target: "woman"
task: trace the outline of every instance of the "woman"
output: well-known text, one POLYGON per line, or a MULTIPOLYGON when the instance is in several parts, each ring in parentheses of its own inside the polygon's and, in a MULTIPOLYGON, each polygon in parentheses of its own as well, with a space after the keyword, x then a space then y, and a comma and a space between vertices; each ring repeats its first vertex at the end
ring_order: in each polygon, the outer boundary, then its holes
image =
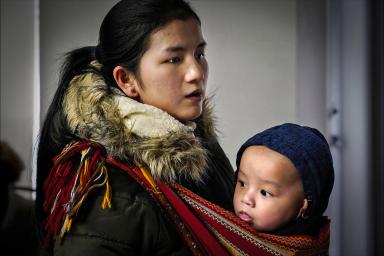
POLYGON ((105 17, 100 29, 98 46, 82 48, 69 52, 63 66, 59 86, 48 111, 41 134, 38 153, 37 210, 46 247, 56 255, 189 255, 195 246, 173 215, 161 206, 162 201, 155 200, 154 194, 143 186, 141 181, 126 173, 139 168, 149 179, 180 184, 206 199, 231 211, 234 180, 233 171, 229 162, 217 141, 209 102, 205 97, 208 66, 205 56, 206 43, 203 37, 198 16, 184 0, 124 0, 116 4, 105 17))

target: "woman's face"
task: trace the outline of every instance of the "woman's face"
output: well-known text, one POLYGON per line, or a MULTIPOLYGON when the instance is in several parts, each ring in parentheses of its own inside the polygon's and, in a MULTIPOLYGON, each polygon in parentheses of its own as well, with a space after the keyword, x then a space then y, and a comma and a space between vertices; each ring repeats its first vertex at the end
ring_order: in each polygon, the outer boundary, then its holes
POLYGON ((244 152, 241 159, 236 187, 233 201, 236 215, 254 227, 257 231, 271 231, 283 226, 297 217, 301 210, 305 210, 305 197, 300 175, 291 161, 286 157, 264 146, 250 146, 244 152))
POLYGON ((151 34, 148 49, 141 58, 139 65, 139 86, 136 88, 139 94, 140 102, 147 104, 152 105, 165 111, 180 121, 183 122, 195 119, 200 116, 202 109, 202 103, 205 96, 206 84, 208 72, 208 65, 205 56, 205 42, 201 30, 200 25, 195 19, 191 18, 186 20, 175 20, 170 22, 160 29, 151 34))

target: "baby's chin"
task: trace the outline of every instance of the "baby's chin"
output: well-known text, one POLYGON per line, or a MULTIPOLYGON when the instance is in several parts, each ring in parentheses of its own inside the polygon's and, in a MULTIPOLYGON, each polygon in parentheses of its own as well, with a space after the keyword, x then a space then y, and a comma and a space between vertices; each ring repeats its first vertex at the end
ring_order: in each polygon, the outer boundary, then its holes
POLYGON ((278 229, 279 227, 280 226, 274 225, 272 225, 268 224, 268 225, 255 222, 252 222, 251 225, 257 232, 266 233, 271 233, 278 229))
POLYGON ((280 228, 285 225, 283 224, 278 225, 275 223, 261 223, 256 220, 243 210, 236 210, 235 208, 235 213, 241 220, 245 222, 258 232, 265 233, 271 233, 280 228))

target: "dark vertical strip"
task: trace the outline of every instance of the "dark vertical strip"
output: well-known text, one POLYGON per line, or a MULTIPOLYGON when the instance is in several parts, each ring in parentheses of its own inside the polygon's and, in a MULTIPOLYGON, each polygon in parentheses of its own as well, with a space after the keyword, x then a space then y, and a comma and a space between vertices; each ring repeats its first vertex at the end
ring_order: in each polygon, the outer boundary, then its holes
POLYGON ((374 232, 374 255, 384 255, 384 245, 383 241, 384 233, 384 152, 384 1, 380 0, 371 0, 371 4, 370 8, 371 14, 371 60, 371 91, 372 99, 371 103, 372 123, 372 164, 373 176, 372 185, 374 202, 373 204, 374 210, 373 212, 374 224, 373 228, 374 232))

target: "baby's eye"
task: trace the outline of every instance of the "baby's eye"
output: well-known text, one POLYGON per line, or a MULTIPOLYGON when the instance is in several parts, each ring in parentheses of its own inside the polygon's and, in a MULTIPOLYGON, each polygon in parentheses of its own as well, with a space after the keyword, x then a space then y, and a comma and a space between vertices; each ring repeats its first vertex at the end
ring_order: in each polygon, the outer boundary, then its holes
POLYGON ((263 189, 259 192, 264 196, 267 197, 269 197, 273 196, 271 193, 263 189))
POLYGON ((175 58, 168 59, 166 62, 173 64, 179 63, 181 60, 179 57, 175 57, 175 58))
POLYGON ((238 180, 238 182, 240 186, 240 187, 244 187, 245 185, 245 183, 243 182, 244 181, 238 180))

